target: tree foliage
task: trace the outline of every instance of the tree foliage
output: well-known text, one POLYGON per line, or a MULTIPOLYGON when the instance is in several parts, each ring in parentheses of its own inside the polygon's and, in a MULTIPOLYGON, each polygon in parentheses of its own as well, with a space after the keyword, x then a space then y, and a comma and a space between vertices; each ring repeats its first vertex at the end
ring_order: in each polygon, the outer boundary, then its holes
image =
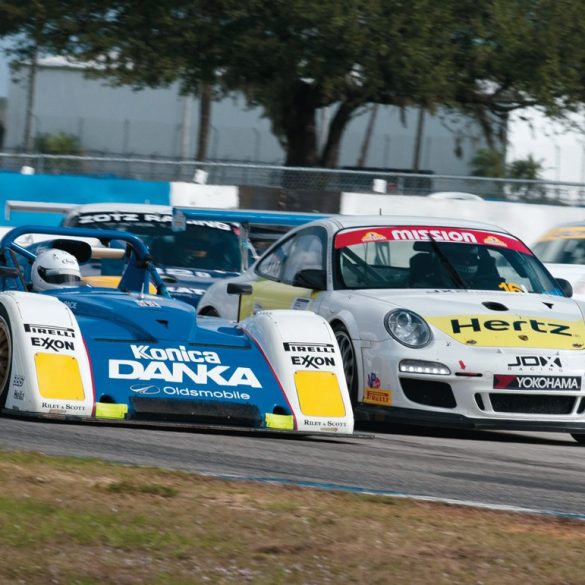
POLYGON ((506 167, 504 155, 499 149, 487 149, 481 149, 476 152, 470 163, 471 168, 471 172, 473 176, 498 178, 502 178, 506 176, 506 167))
POLYGON ((523 200, 545 200, 547 192, 545 185, 537 182, 543 180, 541 174, 543 170, 542 161, 537 161, 530 155, 524 159, 516 159, 507 164, 501 150, 487 148, 478 150, 471 162, 472 175, 480 177, 505 178, 514 180, 505 184, 501 182, 491 188, 494 192, 502 194, 506 192, 510 196, 523 200))
POLYGON ((83 155, 83 150, 80 141, 76 135, 60 132, 55 134, 45 133, 38 134, 35 138, 35 149, 38 153, 57 155, 83 155))
POLYGON ((138 87, 157 87, 179 81, 185 93, 197 94, 202 84, 212 84, 219 92, 243 91, 250 105, 261 106, 286 151, 288 165, 335 167, 343 132, 351 118, 369 103, 387 104, 401 107, 420 106, 430 111, 442 105, 473 115, 480 122, 491 148, 504 136, 493 136, 494 121, 504 120, 511 110, 537 106, 553 117, 578 109, 585 96, 585 3, 568 0, 331 0, 159 0, 87 0, 65 13, 62 8, 77 3, 0 0, 0 35, 19 33, 30 37, 38 18, 34 13, 42 4, 44 21, 43 44, 72 57, 97 63, 95 74, 138 87), (329 107, 329 122, 321 150, 317 138, 317 112, 329 107), (2 20, 5 7, 19 15, 2 20))

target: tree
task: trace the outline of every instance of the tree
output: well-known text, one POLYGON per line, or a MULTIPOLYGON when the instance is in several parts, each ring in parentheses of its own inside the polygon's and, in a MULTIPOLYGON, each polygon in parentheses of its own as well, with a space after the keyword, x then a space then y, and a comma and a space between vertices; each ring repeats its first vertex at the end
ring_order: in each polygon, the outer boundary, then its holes
MULTIPOLYGON (((53 134, 46 133, 36 134, 34 141, 34 148, 36 152, 43 154, 56 155, 69 155, 82 156, 84 153, 80 142, 77 136, 66 133, 61 132, 53 134)), ((50 158, 48 157, 43 160, 43 171, 54 173, 76 173, 82 171, 84 166, 81 160, 74 159, 50 158)))
POLYGON ((453 38, 457 77, 454 81, 457 87, 455 101, 452 105, 467 114, 474 116, 482 128, 489 148, 497 148, 505 143, 506 120, 510 112, 532 107, 540 108, 548 117, 562 118, 568 113, 578 110, 585 100, 585 39, 582 32, 585 26, 585 3, 565 0, 455 0, 454 7, 458 26, 453 38), (502 133, 494 136, 494 130, 499 128, 502 133))
MULTIPOLYGON (((50 29, 54 49, 97 64, 94 74, 139 87, 155 87, 179 81, 184 93, 197 95, 201 88, 212 86, 221 92, 242 91, 251 106, 261 106, 286 151, 287 165, 336 167, 340 144, 348 122, 368 104, 387 104, 402 107, 417 106, 431 113, 440 105, 473 115, 483 129, 490 149, 505 142, 505 121, 509 111, 536 106, 555 117, 577 109, 585 100, 585 3, 568 0, 344 0, 160 0, 87 0, 74 10, 65 24, 56 7, 56 18, 63 26, 50 29), (325 107, 331 110, 323 148, 318 149, 316 113, 325 107)), ((20 6, 31 12, 40 1, 22 0, 20 6)))
POLYGON ((511 193, 517 196, 520 196, 525 199, 544 199, 546 196, 546 185, 534 182, 543 180, 541 174, 543 169, 542 165, 542 161, 537 161, 530 155, 525 159, 518 159, 511 162, 507 167, 507 177, 511 179, 524 179, 532 182, 514 182, 509 185, 511 193))
POLYGON ((504 156, 500 150, 496 149, 480 149, 475 154, 471 161, 471 172, 473 176, 484 177, 502 178, 506 176, 506 168, 504 156))
MULTIPOLYGON (((506 164, 504 156, 499 149, 480 149, 471 160, 471 171, 473 176, 514 179, 514 182, 505 183, 506 191, 515 198, 532 199, 542 199, 547 195, 545 186, 536 182, 542 179, 542 161, 537 161, 530 155, 525 159, 518 159, 506 164), (522 179, 530 182, 518 181, 522 179)), ((504 193, 504 183, 499 183, 491 188, 496 196, 504 193)))
POLYGON ((402 107, 418 104, 431 108, 451 95, 448 32, 451 28, 451 12, 433 0, 322 0, 250 0, 244 3, 234 0, 171 0, 156 2, 137 0, 89 0, 73 16, 78 28, 67 37, 57 32, 54 36, 56 50, 67 51, 70 56, 97 64, 94 74, 139 87, 155 87, 179 81, 185 94, 197 94, 202 84, 212 84, 223 92, 242 91, 252 106, 261 106, 286 151, 286 164, 335 167, 344 128, 354 114, 368 103, 394 104, 402 107), (327 106, 333 109, 322 150, 317 150, 316 113, 327 106))
POLYGON ((44 133, 38 134, 35 138, 35 149, 38 153, 57 155, 82 155, 83 151, 79 139, 74 135, 60 132, 55 134, 44 133))

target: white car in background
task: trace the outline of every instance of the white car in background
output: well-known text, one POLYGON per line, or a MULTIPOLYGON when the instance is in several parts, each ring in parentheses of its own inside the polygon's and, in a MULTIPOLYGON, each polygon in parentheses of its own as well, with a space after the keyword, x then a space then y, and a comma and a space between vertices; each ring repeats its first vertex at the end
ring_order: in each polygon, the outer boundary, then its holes
MULTIPOLYGON (((346 378, 357 417, 426 425, 471 428, 570 432, 578 442, 585 443, 585 306, 571 299, 569 283, 555 280, 525 244, 503 229, 487 224, 449 219, 379 216, 332 216, 300 226, 279 240, 243 275, 214 283, 202 297, 197 311, 238 320, 264 309, 288 308, 313 311, 325 317, 334 330, 343 358, 346 378)), ((285 348, 292 364, 302 360, 305 368, 317 370, 327 364, 327 348, 285 348)))
POLYGON ((585 221, 559 225, 542 234, 532 248, 534 252, 555 277, 565 279, 571 283, 573 290, 573 298, 578 300, 585 301, 585 221))

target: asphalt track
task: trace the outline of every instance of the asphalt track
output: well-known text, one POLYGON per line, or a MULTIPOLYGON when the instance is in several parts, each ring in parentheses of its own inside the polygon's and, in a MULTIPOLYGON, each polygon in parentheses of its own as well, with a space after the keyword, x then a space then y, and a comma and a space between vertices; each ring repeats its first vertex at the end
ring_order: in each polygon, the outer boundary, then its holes
POLYGON ((403 428, 391 433, 376 427, 362 428, 366 433, 373 433, 374 438, 350 438, 278 437, 237 433, 200 432, 47 422, 1 417, 0 422, 0 449, 34 451, 52 455, 94 457, 127 464, 150 465, 228 477, 299 483, 309 485, 447 499, 491 505, 527 508, 585 519, 585 447, 575 443, 569 435, 526 433, 465 433, 403 428))

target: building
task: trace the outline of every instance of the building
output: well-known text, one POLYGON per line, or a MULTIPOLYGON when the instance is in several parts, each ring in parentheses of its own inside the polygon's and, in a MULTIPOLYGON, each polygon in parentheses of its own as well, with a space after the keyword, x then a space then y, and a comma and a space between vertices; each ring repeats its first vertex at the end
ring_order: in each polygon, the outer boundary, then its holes
MULTIPOLYGON (((81 64, 71 64, 61 58, 46 58, 39 62, 33 111, 33 135, 63 133, 72 134, 78 138, 86 154, 125 157, 134 156, 192 160, 195 155, 197 131, 198 102, 197 98, 181 96, 177 85, 161 89, 147 89, 136 91, 126 86, 114 87, 103 80, 86 78, 87 67, 81 64)), ((445 112, 424 116, 418 155, 415 151, 417 130, 420 120, 418 110, 381 106, 367 108, 352 120, 345 131, 340 151, 339 167, 357 167, 362 156, 370 116, 376 116, 363 167, 413 169, 417 157, 418 168, 444 175, 470 175, 470 162, 477 150, 486 146, 479 128, 471 119, 445 112)), ((269 119, 263 118, 261 108, 248 108, 242 95, 236 95, 213 103, 208 159, 218 161, 232 161, 265 164, 282 164, 285 153, 271 131, 269 119)), ((24 67, 9 86, 3 150, 19 152, 23 149, 28 86, 27 71, 24 67)), ((321 122, 326 121, 329 112, 325 109, 321 114, 321 122)))

